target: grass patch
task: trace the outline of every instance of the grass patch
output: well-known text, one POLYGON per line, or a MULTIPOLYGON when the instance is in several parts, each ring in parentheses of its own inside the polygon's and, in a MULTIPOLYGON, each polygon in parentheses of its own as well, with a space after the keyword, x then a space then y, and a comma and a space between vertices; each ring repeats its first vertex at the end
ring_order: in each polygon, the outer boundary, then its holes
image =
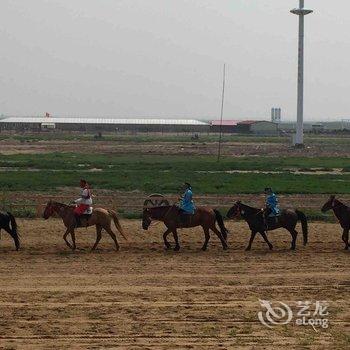
POLYGON ((39 172, 19 171, 8 173, 0 171, 0 186, 3 191, 54 191, 63 186, 68 187, 76 185, 81 177, 87 178, 94 188, 124 191, 138 191, 146 193, 178 193, 180 185, 185 181, 191 181, 197 194, 216 194, 261 193, 265 187, 272 186, 278 193, 293 194, 350 193, 350 188, 348 184, 350 180, 350 175, 298 175, 286 173, 282 174, 242 174, 238 173, 232 174, 221 173, 217 174, 195 173, 190 170, 179 171, 175 170, 166 172, 152 170, 144 171, 132 171, 128 170, 118 171, 106 171, 95 173, 83 171, 48 171, 44 170, 39 172))
POLYGON ((146 193, 158 192, 171 194, 179 192, 179 187, 184 180, 192 183, 197 194, 216 194, 261 193, 263 188, 272 186, 278 193, 293 194, 331 194, 350 193, 350 174, 345 172, 341 174, 297 174, 287 169, 306 169, 317 168, 330 169, 344 167, 350 167, 350 158, 311 158, 294 157, 288 158, 254 157, 235 158, 225 157, 219 164, 213 156, 194 156, 190 157, 172 156, 142 156, 138 155, 118 156, 65 153, 52 153, 40 155, 0 155, 0 162, 0 188, 4 191, 56 191, 59 187, 66 186, 70 187, 76 185, 81 176, 87 178, 94 188, 124 191, 138 191, 146 193), (252 171, 247 173, 236 173, 231 171, 252 171), (262 171, 267 173, 258 173, 262 171))
POLYGON ((32 154, 0 155, 0 167, 5 168, 27 169, 68 170, 90 170, 94 169, 126 171, 171 171, 176 170, 180 172, 185 171, 195 171, 213 172, 241 170, 242 171, 289 171, 293 170, 306 171, 317 171, 314 169, 325 171, 331 171, 334 169, 344 169, 344 171, 350 171, 350 158, 342 157, 318 157, 314 158, 300 157, 283 157, 279 158, 275 157, 223 157, 221 161, 217 163, 217 158, 213 156, 163 156, 137 155, 133 154, 125 155, 84 154, 74 153, 61 153, 60 152, 36 155, 32 154))

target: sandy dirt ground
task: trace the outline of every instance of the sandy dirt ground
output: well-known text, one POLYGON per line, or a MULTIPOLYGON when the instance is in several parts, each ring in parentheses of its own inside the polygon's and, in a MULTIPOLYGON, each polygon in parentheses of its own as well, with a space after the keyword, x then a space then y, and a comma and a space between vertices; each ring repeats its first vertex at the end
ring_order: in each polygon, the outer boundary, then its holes
POLYGON ((22 250, 16 253, 7 234, 2 233, 0 248, 0 349, 11 349, 186 349, 350 349, 350 281, 349 266, 350 252, 344 252, 339 225, 334 224, 310 223, 310 244, 304 248, 299 235, 297 252, 289 251, 290 237, 283 230, 268 234, 275 247, 271 253, 258 236, 251 252, 244 252, 250 233, 244 223, 228 223, 230 250, 223 251, 216 237, 212 236, 207 253, 200 251, 204 236, 200 229, 181 230, 180 234, 181 252, 164 251, 161 237, 162 225, 151 226, 150 231, 142 231, 139 221, 122 221, 129 238, 128 243, 119 238, 121 251, 115 252, 110 238, 104 235, 98 252, 92 253, 88 250, 95 240, 94 229, 82 230, 77 233, 77 244, 82 250, 71 253, 62 240, 63 228, 59 220, 19 220, 22 236, 22 250), (267 328, 259 322, 257 315, 261 308, 259 299, 285 302, 294 310, 296 301, 329 301, 329 329, 317 328, 317 333, 309 326, 298 326, 293 323, 267 328))

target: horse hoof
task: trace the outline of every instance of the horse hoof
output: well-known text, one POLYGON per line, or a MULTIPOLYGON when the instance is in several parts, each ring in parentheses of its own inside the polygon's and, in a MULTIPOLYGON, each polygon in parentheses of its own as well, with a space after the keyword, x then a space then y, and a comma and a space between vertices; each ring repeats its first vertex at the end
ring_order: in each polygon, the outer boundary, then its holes
POLYGON ((171 245, 166 245, 165 248, 165 250, 170 250, 171 249, 171 245))
POLYGON ((250 251, 251 249, 252 248, 248 247, 244 250, 246 251, 250 251))
POLYGON ((273 250, 273 246, 272 245, 268 248, 271 250, 273 250))
POLYGON ((207 247, 202 247, 201 249, 202 251, 206 251, 207 249, 207 247))
POLYGON ((174 251, 179 251, 180 250, 180 246, 176 246, 174 249, 174 251))
POLYGON ((223 250, 228 250, 228 246, 223 246, 223 250))

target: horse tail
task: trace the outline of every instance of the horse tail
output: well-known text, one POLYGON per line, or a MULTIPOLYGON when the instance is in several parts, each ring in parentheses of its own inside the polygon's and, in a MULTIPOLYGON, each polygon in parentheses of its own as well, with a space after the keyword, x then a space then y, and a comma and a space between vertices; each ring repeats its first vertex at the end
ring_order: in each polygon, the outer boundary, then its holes
POLYGON ((308 242, 308 226, 307 219, 306 215, 302 212, 298 210, 296 210, 296 215, 297 213, 298 218, 301 222, 303 235, 304 240, 304 244, 305 246, 308 242))
POLYGON ((214 211, 216 220, 220 228, 222 234, 226 242, 227 239, 227 236, 229 232, 226 228, 224 224, 224 221, 222 216, 220 212, 216 209, 212 210, 214 211))
POLYGON ((19 250, 20 246, 20 236, 18 230, 18 226, 14 216, 9 212, 6 213, 8 214, 11 224, 11 230, 10 234, 14 240, 17 252, 19 250))
POLYGON ((116 212, 112 210, 108 210, 109 213, 113 219, 115 225, 117 229, 121 234, 126 241, 128 240, 124 232, 122 227, 121 226, 118 218, 116 212))

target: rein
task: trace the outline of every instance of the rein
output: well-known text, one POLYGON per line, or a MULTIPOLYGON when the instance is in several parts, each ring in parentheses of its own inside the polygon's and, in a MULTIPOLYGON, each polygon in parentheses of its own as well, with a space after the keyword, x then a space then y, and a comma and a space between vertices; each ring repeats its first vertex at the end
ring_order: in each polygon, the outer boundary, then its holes
POLYGON ((336 202, 338 202, 337 205, 333 205, 333 203, 331 209, 333 210, 337 208, 342 207, 345 209, 349 208, 344 204, 339 201, 336 202))
POLYGON ((155 218, 151 216, 151 219, 154 220, 158 221, 158 223, 157 224, 162 221, 165 221, 168 216, 170 212, 173 208, 176 205, 173 205, 169 207, 169 208, 163 217, 160 219, 155 218))
MULTIPOLYGON (((253 210, 257 210, 257 212, 256 213, 252 213, 248 216, 250 217, 253 217, 263 214, 263 210, 246 206, 248 208, 253 210)), ((239 215, 242 217, 241 211, 243 210, 245 212, 247 211, 243 208, 241 208, 241 205, 239 205, 237 210, 235 214, 235 217, 239 215)))
POLYGON ((70 207, 62 203, 58 203, 56 202, 53 206, 52 204, 53 210, 53 212, 56 212, 63 220, 62 210, 70 209, 68 208, 70 207))

